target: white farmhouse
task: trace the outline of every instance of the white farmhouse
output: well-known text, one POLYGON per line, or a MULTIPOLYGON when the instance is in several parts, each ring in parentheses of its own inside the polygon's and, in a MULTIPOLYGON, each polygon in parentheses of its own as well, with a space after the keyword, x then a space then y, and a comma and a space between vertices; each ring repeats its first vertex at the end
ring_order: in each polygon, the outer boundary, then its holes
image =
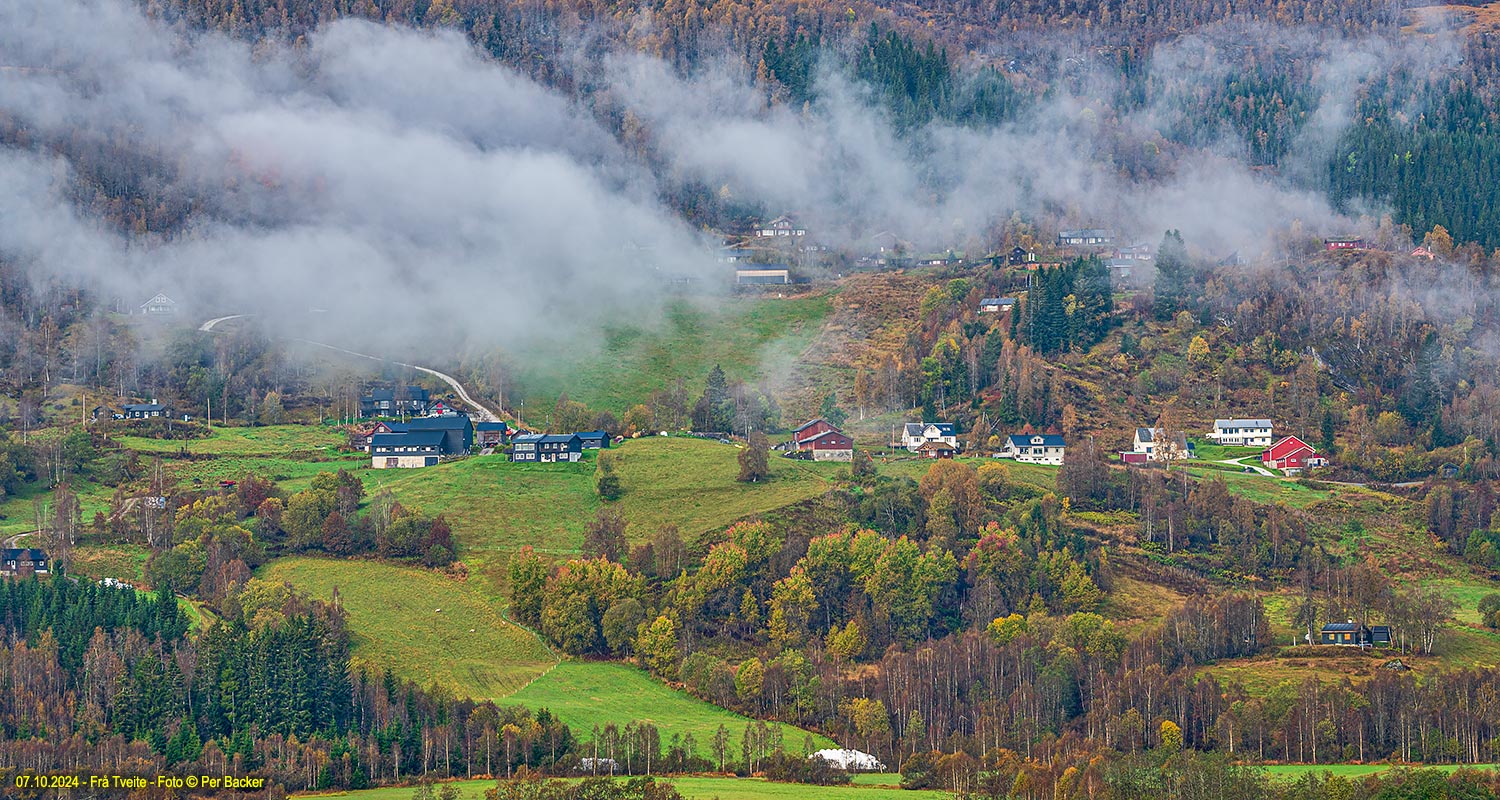
POLYGON ((906 423, 903 428, 901 443, 906 449, 912 452, 918 452, 925 444, 938 442, 945 443, 955 450, 959 449, 955 426, 951 423, 932 422, 934 423, 906 423))
POLYGON ((1233 419, 1216 419, 1212 431, 1207 434, 1208 438, 1221 445, 1234 446, 1269 447, 1273 442, 1273 425, 1270 419, 1262 419, 1235 418, 1233 419))
POLYGON ((1062 435, 1052 434, 1015 434, 1007 437, 1005 444, 996 457, 1009 458, 1019 462, 1062 466, 1065 453, 1065 443, 1062 435))

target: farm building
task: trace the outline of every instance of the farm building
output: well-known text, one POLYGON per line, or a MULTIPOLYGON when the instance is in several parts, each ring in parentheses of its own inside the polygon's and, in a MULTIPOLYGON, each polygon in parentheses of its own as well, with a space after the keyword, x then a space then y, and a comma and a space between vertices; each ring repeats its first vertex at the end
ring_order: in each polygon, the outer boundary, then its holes
POLYGON ((392 468, 417 468, 437 465, 443 452, 444 432, 436 430, 399 433, 378 433, 371 436, 370 451, 373 468, 381 469, 392 468))
POLYGON ((998 313, 1010 311, 1017 302, 1015 298, 1003 297, 998 298, 985 298, 980 301, 979 310, 980 313, 998 313))
POLYGON ((1065 455, 1065 443, 1062 435, 1052 434, 1014 434, 1007 437, 1004 447, 996 457, 1009 458, 1020 462, 1053 465, 1062 465, 1065 455))
POLYGON ((1232 418, 1234 419, 1216 419, 1212 430, 1206 436, 1220 445, 1235 446, 1250 446, 1269 447, 1272 443, 1273 423, 1268 419, 1232 418))
POLYGON ((606 431, 598 430, 594 431, 580 432, 576 435, 581 439, 581 445, 583 449, 606 449, 610 447, 611 441, 610 434, 606 431))
POLYGON ((811 437, 800 439, 797 443, 797 450, 805 452, 810 452, 814 461, 852 461, 853 444, 850 438, 838 430, 828 430, 811 437))
POLYGON ((410 420, 405 427, 408 432, 438 431, 443 433, 442 455, 464 455, 469 453, 474 441, 474 428, 469 416, 460 413, 446 416, 422 417, 410 420))
POLYGON ((951 459, 957 454, 958 448, 946 441, 938 440, 923 442, 915 452, 924 458, 951 459))
POLYGON ((804 441, 831 431, 838 431, 838 428, 822 418, 815 418, 802 424, 792 432, 792 442, 794 447, 804 441))
POLYGON ((1297 473, 1307 468, 1326 466, 1327 459, 1318 455, 1315 449, 1295 436, 1285 436, 1269 448, 1262 452, 1261 459, 1263 465, 1268 469, 1281 470, 1289 474, 1297 473))
POLYGON ((482 448, 489 448, 503 445, 509 427, 503 420, 494 422, 480 422, 475 425, 475 435, 478 446, 482 448))
POLYGON ((0 550, 0 576, 22 576, 34 574, 47 574, 49 570, 49 560, 44 550, 33 548, 7 548, 0 550))

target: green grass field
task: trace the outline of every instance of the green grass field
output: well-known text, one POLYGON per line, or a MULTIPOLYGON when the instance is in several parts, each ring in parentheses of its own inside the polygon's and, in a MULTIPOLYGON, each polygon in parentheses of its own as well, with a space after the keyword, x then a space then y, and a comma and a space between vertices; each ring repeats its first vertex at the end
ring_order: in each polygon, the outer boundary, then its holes
MULTIPOLYGON (((748 718, 673 690, 638 669, 619 663, 565 661, 505 700, 535 708, 546 707, 574 729, 575 736, 590 738, 593 726, 611 723, 621 726, 631 721, 650 721, 658 727, 665 742, 674 734, 693 734, 701 754, 709 755, 711 739, 720 724, 725 725, 733 740, 731 750, 737 753, 748 718)), ((800 752, 807 732, 792 726, 770 723, 782 729, 784 744, 789 751, 800 752)), ((836 747, 830 739, 814 735, 817 748, 836 747)))
POLYGON ((606 332, 601 349, 577 350, 573 340, 525 348, 526 362, 521 365, 517 381, 525 388, 527 417, 550 408, 560 393, 566 392, 570 399, 619 414, 680 377, 695 395, 714 364, 721 365, 729 378, 755 383, 775 376, 774 371, 791 365, 817 334, 833 307, 830 294, 820 293, 792 298, 740 298, 714 301, 713 306, 699 306, 687 299, 670 305, 664 318, 654 323, 623 324, 606 332))
POLYGON ((1351 778, 1363 777, 1403 767, 1414 769, 1433 769, 1450 774, 1460 769, 1470 769, 1491 770, 1500 769, 1500 764, 1468 765, 1455 765, 1451 764, 1433 765, 1348 764, 1329 764, 1313 765, 1289 764, 1287 765, 1267 765, 1260 768, 1269 775, 1286 780, 1294 780, 1305 774, 1321 775, 1327 773, 1337 776, 1351 778))
POLYGON ((552 652, 529 631, 506 620, 498 607, 473 585, 430 571, 367 561, 302 558, 286 558, 273 562, 260 570, 260 577, 289 583, 314 597, 329 600, 335 588, 348 614, 355 658, 376 668, 394 668, 399 675, 427 684, 436 683, 467 697, 496 699, 509 695, 556 664, 552 652))
MULTIPOLYGON (((602 503, 594 490, 595 456, 573 464, 512 464, 502 456, 474 457, 419 470, 360 470, 370 492, 388 487, 402 504, 446 514, 462 547, 460 555, 472 569, 492 579, 496 592, 504 583, 504 568, 510 554, 527 544, 540 552, 565 557, 579 553, 586 525, 602 503)), ((634 541, 649 538, 663 523, 677 524, 687 541, 749 515, 762 513, 824 493, 839 465, 770 458, 772 480, 752 485, 736 483, 738 448, 710 441, 683 437, 643 437, 610 449, 626 492, 618 505, 630 524, 626 535, 634 541)))
MULTIPOLYGON (((673 784, 683 796, 692 800, 760 800, 765 797, 774 800, 936 800, 948 797, 948 793, 932 790, 907 791, 899 789, 899 775, 858 775, 852 786, 828 787, 774 782, 759 778, 709 777, 671 777, 663 779, 673 784)), ((327 794, 299 794, 294 797, 314 797, 347 798, 351 800, 411 800, 413 787, 392 787, 327 794)), ((463 800, 482 800, 485 790, 496 786, 496 780, 453 781, 463 800)))
POLYGON ((346 436, 336 428, 313 425, 279 425, 259 427, 214 427, 209 438, 186 440, 167 440, 128 435, 128 428, 112 439, 124 447, 144 453, 177 453, 186 445, 188 452, 200 455, 272 455, 283 456, 293 453, 309 453, 322 451, 332 455, 346 442, 346 436))
POLYGON ((1211 466, 1188 465, 1187 470, 1195 478, 1206 479, 1221 477, 1226 481, 1229 491, 1256 502, 1268 504, 1283 503, 1292 508, 1305 508, 1330 498, 1335 493, 1331 490, 1320 490, 1308 488, 1290 480, 1215 468, 1211 466))

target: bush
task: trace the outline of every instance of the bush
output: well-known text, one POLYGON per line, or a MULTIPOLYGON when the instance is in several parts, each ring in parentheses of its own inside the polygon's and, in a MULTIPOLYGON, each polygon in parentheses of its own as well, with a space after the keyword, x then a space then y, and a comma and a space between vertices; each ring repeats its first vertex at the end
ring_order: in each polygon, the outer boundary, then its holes
POLYGON ((826 759, 802 757, 786 753, 785 751, 776 751, 764 763, 764 772, 769 780, 792 782, 823 786, 844 785, 850 783, 851 777, 849 773, 832 765, 826 759))

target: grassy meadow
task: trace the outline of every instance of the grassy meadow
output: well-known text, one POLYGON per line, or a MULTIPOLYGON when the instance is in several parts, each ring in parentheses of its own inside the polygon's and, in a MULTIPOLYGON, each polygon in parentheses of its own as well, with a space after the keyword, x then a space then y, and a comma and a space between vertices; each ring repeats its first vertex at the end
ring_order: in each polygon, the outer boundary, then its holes
POLYGON ((579 350, 574 342, 538 343, 518 373, 518 383, 526 388, 528 409, 547 410, 561 393, 595 408, 619 414, 680 378, 697 391, 714 364, 721 365, 730 379, 755 383, 776 377, 776 371, 790 366, 814 339, 833 309, 832 297, 827 291, 787 298, 736 298, 715 300, 711 306, 700 306, 687 299, 670 304, 662 320, 636 324, 623 323, 605 330, 602 347, 579 350))
POLYGON ((513 693, 551 668, 557 659, 535 634, 503 618, 499 604, 475 589, 472 581, 464 582, 432 571, 361 560, 339 560, 296 557, 278 560, 262 568, 259 577, 288 583, 314 597, 330 601, 336 589, 349 618, 354 658, 377 668, 394 668, 399 675, 427 684, 437 684, 465 696, 497 699, 513 693))
MULTIPOLYGON (((659 728, 664 743, 674 734, 685 735, 691 733, 701 754, 708 756, 711 752, 711 740, 719 725, 725 725, 731 737, 731 751, 738 754, 744 729, 750 718, 718 707, 667 687, 641 670, 625 664, 606 662, 563 661, 545 675, 506 698, 507 702, 548 709, 573 728, 575 735, 588 740, 594 725, 613 723, 621 727, 631 721, 649 721, 659 728)), ((807 732, 789 724, 768 723, 781 730, 787 750, 800 752, 807 732)), ((837 746, 831 739, 813 734, 818 749, 837 746)))

